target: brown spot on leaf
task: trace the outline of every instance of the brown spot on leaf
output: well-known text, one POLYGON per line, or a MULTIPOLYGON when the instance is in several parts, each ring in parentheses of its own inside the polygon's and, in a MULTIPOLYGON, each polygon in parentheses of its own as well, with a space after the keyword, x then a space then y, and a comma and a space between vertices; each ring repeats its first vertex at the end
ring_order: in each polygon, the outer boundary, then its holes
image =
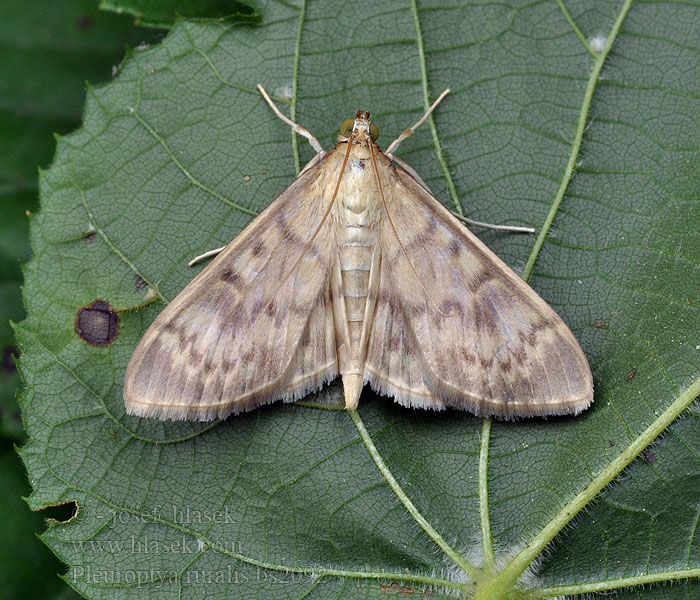
POLYGON ((91 345, 98 346, 106 346, 112 343, 118 334, 119 324, 119 318, 116 312, 112 308, 109 303, 103 300, 95 300, 93 303, 86 307, 79 309, 75 323, 75 329, 78 336, 91 345))
POLYGON ((135 286, 137 290, 142 290, 146 288, 148 284, 147 283, 143 278, 137 275, 135 279, 135 286))
POLYGON ((85 234, 83 238, 86 244, 92 244, 95 240, 96 235, 94 232, 90 232, 92 233, 85 234))
POLYGON ((637 368, 635 367, 626 374, 624 378, 626 382, 630 382, 633 378, 634 379, 637 373, 637 368))
POLYGON ((594 328, 603 329, 608 329, 610 324, 606 322, 601 320, 597 320, 592 322, 590 326, 594 328))

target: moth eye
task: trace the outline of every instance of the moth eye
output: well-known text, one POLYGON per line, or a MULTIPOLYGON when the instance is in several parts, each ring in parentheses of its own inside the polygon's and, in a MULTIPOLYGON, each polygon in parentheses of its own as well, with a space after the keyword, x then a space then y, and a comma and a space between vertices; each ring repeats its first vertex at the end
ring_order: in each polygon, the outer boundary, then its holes
POLYGON ((373 123, 370 123, 370 134, 372 141, 376 141, 378 139, 379 133, 378 127, 373 123))
POLYGON ((354 119, 347 119, 341 124, 340 133, 343 137, 350 137, 353 130, 354 124, 354 119))

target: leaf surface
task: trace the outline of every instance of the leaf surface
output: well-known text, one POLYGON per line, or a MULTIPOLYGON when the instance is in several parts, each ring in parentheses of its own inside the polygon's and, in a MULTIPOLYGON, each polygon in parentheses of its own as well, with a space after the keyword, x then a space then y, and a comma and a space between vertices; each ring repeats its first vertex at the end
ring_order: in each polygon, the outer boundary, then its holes
POLYGON ((150 27, 167 28, 171 27, 178 16, 190 19, 204 18, 213 19, 221 18, 229 21, 248 22, 253 22, 257 20, 254 6, 250 3, 236 0, 220 0, 213 2, 209 0, 101 0, 100 9, 134 15, 137 24, 150 27))
MULTIPOLYGON (((65 569, 36 535, 46 527, 47 511, 32 514, 22 498, 31 492, 24 468, 12 445, 26 439, 15 395, 21 382, 11 356, 17 351, 10 321, 20 321, 25 315, 21 297, 21 262, 29 258, 29 232, 27 211, 35 212, 38 205, 38 167, 49 165, 54 149, 54 132, 66 133, 79 127, 85 93, 85 80, 109 80, 114 65, 123 57, 125 44, 137 45, 151 35, 141 30, 135 30, 127 19, 98 12, 93 0, 77 0, 55 3, 28 0, 21 3, 0 2, 0 87, 0 288, 0 519, 3 525, 0 535, 0 596, 7 598, 71 599, 79 597, 56 574, 65 569)), ((48 511, 53 518, 69 518, 71 510, 67 508, 48 511)))
POLYGON ((89 91, 83 128, 59 142, 54 165, 41 179, 42 211, 31 226, 35 257, 28 268, 25 298, 31 316, 20 327, 21 368, 29 386, 21 403, 32 441, 21 451, 34 483, 33 507, 75 498, 82 511, 72 523, 51 527, 43 537, 70 566, 69 581, 90 598, 153 597, 340 598, 420 597, 543 598, 619 589, 621 597, 687 598, 699 592, 700 548, 695 538, 700 447, 697 413, 687 410, 700 390, 697 279, 700 256, 700 176, 697 38, 691 25, 700 17, 700 6, 628 1, 604 3, 442 3, 439 7, 392 1, 371 12, 358 3, 259 3, 260 26, 180 21, 160 46, 134 52, 112 84, 89 91), (125 416, 121 391, 126 364, 144 329, 193 276, 188 259, 229 241, 284 188, 314 152, 271 113, 254 88, 262 82, 289 114, 331 148, 339 124, 359 108, 371 110, 383 147, 420 116, 428 102, 447 86, 453 91, 421 130, 399 150, 447 206, 482 221, 536 226, 538 236, 480 233, 481 237, 524 276, 570 325, 590 360, 596 385, 595 405, 579 417, 501 423, 460 413, 407 411, 365 390, 357 417, 333 408, 341 393, 333 386, 295 406, 278 404, 216 424, 165 423, 125 416), (120 318, 118 336, 109 346, 88 346, 75 332, 76 314, 97 299, 107 301, 120 318))

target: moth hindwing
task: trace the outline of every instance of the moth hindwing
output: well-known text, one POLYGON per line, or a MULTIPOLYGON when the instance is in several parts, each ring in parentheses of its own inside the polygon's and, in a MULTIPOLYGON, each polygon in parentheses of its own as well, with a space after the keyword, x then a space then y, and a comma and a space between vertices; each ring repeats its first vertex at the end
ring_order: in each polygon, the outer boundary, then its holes
POLYGON ((128 413, 165 419, 212 420, 277 400, 294 401, 341 375, 347 409, 356 408, 364 383, 406 406, 436 409, 451 407, 507 418, 577 413, 589 406, 593 396, 591 370, 577 341, 560 316, 432 195, 415 171, 393 155, 401 142, 430 115, 447 90, 416 125, 406 130, 383 154, 376 142, 377 130, 366 112, 358 111, 354 119, 344 125, 335 148, 327 153, 307 130, 286 118, 259 87, 274 112, 310 141, 317 154, 300 175, 161 312, 138 344, 127 369, 124 393, 128 413))

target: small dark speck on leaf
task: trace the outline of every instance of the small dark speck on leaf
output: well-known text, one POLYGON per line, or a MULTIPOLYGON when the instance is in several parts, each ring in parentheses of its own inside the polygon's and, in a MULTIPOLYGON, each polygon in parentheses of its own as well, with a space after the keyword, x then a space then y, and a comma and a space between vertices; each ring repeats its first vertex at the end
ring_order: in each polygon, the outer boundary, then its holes
POLYGON ((148 284, 147 283, 143 278, 137 275, 135 279, 135 286, 137 290, 142 290, 146 288, 148 284))
POLYGON ((119 325, 119 318, 117 314, 108 303, 103 300, 95 300, 92 304, 79 310, 76 318, 75 329, 78 336, 91 345, 100 346, 106 346, 113 342, 117 337, 119 325))
POLYGON ((632 380, 636 376, 637 372, 637 368, 636 367, 631 370, 625 375, 625 381, 628 382, 632 380))
POLYGON ((609 447, 611 448, 616 446, 616 442, 613 440, 609 440, 608 444, 608 448, 609 447))
POLYGON ((648 449, 646 449, 642 452, 641 456, 644 461, 645 462, 650 465, 654 464, 656 460, 656 456, 654 452, 648 449))
POLYGON ((94 233, 89 233, 84 236, 84 239, 86 244, 90 244, 94 242, 96 234, 93 232, 94 233))
POLYGON ((88 15, 84 15, 79 17, 78 22, 78 27, 82 29, 88 29, 92 27, 94 23, 94 18, 88 15))
POLYGON ((16 372, 16 365, 13 359, 13 355, 18 355, 18 350, 13 347, 9 346, 2 349, 2 359, 1 366, 2 370, 8 373, 12 373, 16 372))

